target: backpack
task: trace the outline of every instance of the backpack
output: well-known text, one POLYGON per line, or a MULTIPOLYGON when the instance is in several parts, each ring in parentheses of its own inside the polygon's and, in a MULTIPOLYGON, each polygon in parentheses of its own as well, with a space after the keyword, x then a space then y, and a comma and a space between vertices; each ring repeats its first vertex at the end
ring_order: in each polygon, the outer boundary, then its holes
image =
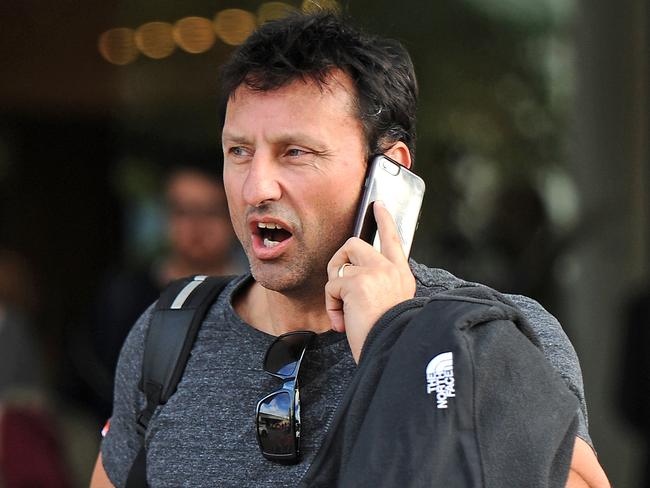
POLYGON ((146 453, 144 438, 149 422, 156 408, 165 404, 174 393, 183 373, 198 332, 209 308, 225 287, 232 280, 233 276, 214 277, 200 275, 174 281, 163 290, 154 310, 145 341, 141 380, 138 387, 146 396, 145 406, 139 413, 136 426, 141 440, 141 448, 129 472, 126 487, 131 488, 147 487, 146 476, 146 453))

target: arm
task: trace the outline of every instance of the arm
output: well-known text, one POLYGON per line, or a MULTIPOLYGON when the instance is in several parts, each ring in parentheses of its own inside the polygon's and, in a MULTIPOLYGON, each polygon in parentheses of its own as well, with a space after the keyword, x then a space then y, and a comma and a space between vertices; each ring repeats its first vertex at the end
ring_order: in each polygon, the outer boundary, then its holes
POLYGON ((91 482, 92 488, 99 487, 123 486, 126 482, 133 461, 137 456, 139 447, 142 441, 136 429, 135 420, 144 402, 143 395, 138 388, 138 384, 142 369, 142 362, 145 336, 152 316, 152 306, 140 317, 125 340, 117 365, 115 377, 113 409, 110 420, 110 427, 106 431, 101 443, 101 448, 91 482))
POLYGON ((90 488, 114 488, 114 486, 109 479, 105 471, 103 466, 101 452, 98 456, 92 476, 90 484, 90 488))
POLYGON ((576 437, 572 459, 568 478, 566 488, 610 488, 611 486, 603 469, 599 463, 594 452, 586 442, 578 437, 576 437))

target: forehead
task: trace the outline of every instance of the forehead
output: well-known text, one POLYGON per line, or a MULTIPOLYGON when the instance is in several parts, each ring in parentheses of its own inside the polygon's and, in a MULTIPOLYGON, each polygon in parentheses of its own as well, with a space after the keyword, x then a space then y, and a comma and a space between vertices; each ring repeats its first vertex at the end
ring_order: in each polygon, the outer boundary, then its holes
MULTIPOLYGON (((250 113, 259 118, 262 104, 267 110, 275 111, 275 118, 282 112, 292 111, 295 116, 309 114, 322 117, 327 116, 350 117, 357 118, 356 103, 356 91, 353 83, 348 75, 339 70, 334 70, 325 77, 323 84, 310 78, 293 80, 281 87, 264 91, 253 89, 244 84, 237 87, 228 100, 226 108, 226 126, 235 116, 244 117, 250 113)), ((268 116, 274 116, 271 112, 268 116)))

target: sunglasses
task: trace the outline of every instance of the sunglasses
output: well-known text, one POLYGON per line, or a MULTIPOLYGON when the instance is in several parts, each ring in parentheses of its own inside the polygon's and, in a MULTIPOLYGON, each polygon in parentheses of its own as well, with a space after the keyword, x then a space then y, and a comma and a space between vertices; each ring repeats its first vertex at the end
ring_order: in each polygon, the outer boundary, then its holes
POLYGON ((306 350, 316 334, 309 331, 295 331, 277 337, 269 347, 266 353, 264 361, 264 370, 269 374, 283 381, 282 388, 268 395, 258 402, 256 410, 256 428, 258 441, 263 455, 269 460, 284 463, 294 463, 298 461, 300 449, 300 400, 298 380, 299 369, 306 350))

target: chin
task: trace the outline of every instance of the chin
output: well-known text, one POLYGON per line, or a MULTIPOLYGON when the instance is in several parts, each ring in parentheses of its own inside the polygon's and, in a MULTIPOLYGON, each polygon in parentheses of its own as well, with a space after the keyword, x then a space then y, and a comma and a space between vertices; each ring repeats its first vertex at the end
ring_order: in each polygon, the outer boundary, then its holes
POLYGON ((255 266, 251 266, 251 273, 256 282, 266 289, 281 293, 288 292, 300 285, 298 277, 290 276, 286 273, 278 272, 274 272, 270 270, 261 270, 255 266))
POLYGON ((251 265, 251 273, 257 283, 266 289, 287 295, 303 294, 315 291, 323 292, 327 277, 326 272, 321 273, 317 273, 313 271, 297 269, 285 264, 271 265, 258 263, 251 265), (315 279, 316 275, 321 278, 315 279))

